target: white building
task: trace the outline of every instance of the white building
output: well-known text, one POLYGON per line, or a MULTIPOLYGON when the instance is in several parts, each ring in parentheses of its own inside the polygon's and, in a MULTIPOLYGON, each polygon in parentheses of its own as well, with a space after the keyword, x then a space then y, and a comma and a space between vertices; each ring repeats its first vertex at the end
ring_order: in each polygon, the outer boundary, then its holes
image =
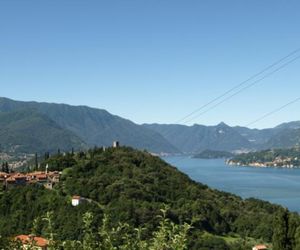
POLYGON ((258 245, 256 246, 255 246, 251 249, 254 250, 267 250, 268 249, 266 245, 258 245))
POLYGON ((76 207, 77 206, 81 204, 82 202, 82 198, 79 196, 73 196, 72 199, 72 206, 76 207))

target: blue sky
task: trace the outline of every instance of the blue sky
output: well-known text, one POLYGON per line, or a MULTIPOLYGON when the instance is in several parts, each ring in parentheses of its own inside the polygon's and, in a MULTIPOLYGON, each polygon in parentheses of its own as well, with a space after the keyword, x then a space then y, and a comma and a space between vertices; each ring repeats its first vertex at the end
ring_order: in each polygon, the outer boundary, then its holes
MULTIPOLYGON (((249 1, 197 0, 182 1, 172 0, 119 0, 99 1, 59 0, 47 1, 1 0, 0 5, 0 95, 19 100, 31 100, 85 105, 105 109, 112 113, 132 120, 137 123, 173 123, 209 101, 300 46, 300 31, 299 1, 253 0, 249 1)), ((223 121, 231 125, 244 125, 300 96, 300 59, 294 63, 207 113, 187 123, 216 124, 223 121)), ((299 120, 300 102, 253 125, 253 127, 271 127, 286 121, 299 120)))

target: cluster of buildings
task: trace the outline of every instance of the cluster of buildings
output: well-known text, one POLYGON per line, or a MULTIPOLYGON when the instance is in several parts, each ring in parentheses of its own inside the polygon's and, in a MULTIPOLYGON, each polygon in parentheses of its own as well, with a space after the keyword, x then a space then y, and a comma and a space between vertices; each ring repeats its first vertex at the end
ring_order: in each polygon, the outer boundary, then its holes
POLYGON ((265 162, 251 162, 244 164, 240 162, 232 160, 228 160, 226 163, 229 165, 238 166, 242 166, 261 167, 271 167, 290 168, 298 168, 299 166, 299 164, 295 164, 295 162, 299 162, 299 160, 296 156, 296 158, 289 158, 291 157, 284 158, 280 157, 276 157, 273 161, 265 162))
POLYGON ((21 173, 17 172, 11 173, 0 172, 0 188, 1 186, 5 189, 8 189, 12 187, 25 185, 32 184, 38 184, 42 185, 46 188, 48 189, 52 189, 54 185, 58 183, 60 178, 60 173, 57 171, 51 172, 45 171, 39 171, 28 173, 21 173))

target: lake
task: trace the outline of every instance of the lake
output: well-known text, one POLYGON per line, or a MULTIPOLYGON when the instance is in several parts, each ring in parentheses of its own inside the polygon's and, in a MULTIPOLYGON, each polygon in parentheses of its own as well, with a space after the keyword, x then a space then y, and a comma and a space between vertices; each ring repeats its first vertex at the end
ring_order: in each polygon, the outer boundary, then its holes
POLYGON ((224 160, 220 159, 209 160, 195 159, 185 156, 162 157, 163 159, 172 165, 177 167, 181 171, 187 174, 191 179, 208 185, 213 188, 235 194, 245 198, 253 197, 279 204, 288 208, 292 211, 300 212, 300 169, 261 168, 247 167, 236 167, 226 165, 224 160))

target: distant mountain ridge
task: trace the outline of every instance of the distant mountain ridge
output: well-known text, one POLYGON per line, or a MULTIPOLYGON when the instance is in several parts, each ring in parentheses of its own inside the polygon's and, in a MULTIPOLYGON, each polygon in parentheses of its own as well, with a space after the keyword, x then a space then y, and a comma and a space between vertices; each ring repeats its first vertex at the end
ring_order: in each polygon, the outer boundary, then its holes
POLYGON ((0 144, 14 144, 19 145, 21 137, 25 144, 19 149, 43 150, 49 147, 52 151, 55 146, 62 149, 71 147, 78 148, 83 148, 97 146, 110 146, 114 140, 118 140, 124 145, 131 146, 138 149, 145 149, 154 153, 160 153, 177 154, 181 153, 192 154, 197 154, 205 150, 224 151, 239 153, 272 148, 285 148, 300 145, 300 121, 284 123, 274 128, 260 130, 237 126, 232 128, 223 122, 215 126, 206 126, 196 124, 192 126, 173 124, 148 124, 138 125, 131 121, 112 114, 102 109, 91 108, 86 106, 73 106, 65 104, 44 103, 16 101, 6 98, 0 98, 0 115, 9 115, 0 119, 4 120, 0 125, 0 144), (14 126, 8 127, 5 121, 15 116, 14 112, 24 112, 29 116, 23 118, 22 122, 16 120, 14 126), (43 135, 50 131, 53 137, 47 137, 43 135), (50 140, 52 138, 57 138, 57 144, 50 140), (33 119, 32 115, 39 118, 39 120, 33 119), (20 127, 15 125, 19 123, 20 127))
POLYGON ((7 113, 23 110, 34 110, 38 113, 45 116, 58 125, 61 129, 69 131, 77 136, 89 146, 110 146, 114 140, 119 140, 121 144, 131 146, 140 149, 146 149, 152 152, 159 153, 181 153, 178 149, 171 144, 157 132, 147 129, 128 120, 111 114, 104 110, 92 108, 85 106, 74 106, 63 104, 44 103, 15 101, 7 98, 0 98, 0 112, 7 113))
POLYGON ((264 129, 252 129, 238 126, 234 127, 230 127, 223 122, 215 126, 205 126, 196 124, 192 126, 169 124, 144 124, 145 127, 154 130, 162 135, 183 152, 187 153, 196 154, 206 150, 237 152, 243 152, 276 148, 287 148, 300 145, 300 121, 294 121, 296 122, 284 123, 274 128, 264 129))
POLYGON ((169 141, 183 152, 188 153, 198 153, 208 149, 208 150, 223 151, 231 151, 247 149, 252 149, 252 145, 246 138, 241 135, 235 130, 229 126, 224 123, 221 123, 216 126, 211 126, 195 125, 191 126, 177 125, 144 124, 145 127, 153 130, 161 134, 169 141))
POLYGON ((0 138, 1 150, 8 152, 35 153, 35 152, 42 153, 47 151, 54 152, 59 149, 63 151, 70 151, 73 147, 74 151, 88 147, 83 140, 70 131, 64 129, 59 126, 53 121, 44 115, 32 110, 28 109, 26 110, 22 110, 5 113, 0 113, 0 138))

